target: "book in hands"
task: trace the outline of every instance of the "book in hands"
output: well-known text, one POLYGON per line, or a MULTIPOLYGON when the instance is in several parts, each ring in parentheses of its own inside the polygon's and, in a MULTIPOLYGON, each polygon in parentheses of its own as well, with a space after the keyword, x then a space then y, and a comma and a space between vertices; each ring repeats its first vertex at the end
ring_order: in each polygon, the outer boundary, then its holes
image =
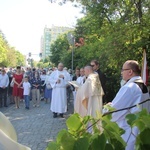
POLYGON ((75 88, 79 88, 81 85, 76 81, 69 81, 69 84, 73 85, 75 88))

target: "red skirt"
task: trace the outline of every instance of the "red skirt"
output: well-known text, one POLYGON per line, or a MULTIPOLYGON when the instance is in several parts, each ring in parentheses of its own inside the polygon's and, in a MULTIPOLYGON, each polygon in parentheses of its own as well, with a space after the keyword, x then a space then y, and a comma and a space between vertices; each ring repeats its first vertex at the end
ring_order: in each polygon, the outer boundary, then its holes
POLYGON ((14 84, 13 91, 12 95, 15 96, 22 98, 23 98, 23 89, 22 88, 18 88, 18 86, 14 84))

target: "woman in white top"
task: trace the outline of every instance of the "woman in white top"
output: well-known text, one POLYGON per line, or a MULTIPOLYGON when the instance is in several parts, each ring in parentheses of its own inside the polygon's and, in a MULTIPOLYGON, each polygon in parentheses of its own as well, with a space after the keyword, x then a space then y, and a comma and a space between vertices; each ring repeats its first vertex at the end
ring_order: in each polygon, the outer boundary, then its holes
POLYGON ((52 72, 53 71, 49 71, 46 76, 45 82, 44 82, 43 86, 45 86, 44 95, 45 103, 49 102, 47 101, 50 100, 51 102, 52 92, 52 88, 50 82, 50 75, 52 72))

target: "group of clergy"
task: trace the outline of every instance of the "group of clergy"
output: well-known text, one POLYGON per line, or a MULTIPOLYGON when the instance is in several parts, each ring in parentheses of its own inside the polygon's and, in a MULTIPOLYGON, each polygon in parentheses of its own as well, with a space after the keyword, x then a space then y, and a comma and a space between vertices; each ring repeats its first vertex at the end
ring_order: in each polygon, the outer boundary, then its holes
MULTIPOLYGON (((82 117, 89 115, 93 117, 97 117, 97 113, 102 113, 103 104, 102 100, 104 93, 105 95, 104 89, 102 85, 103 79, 100 78, 100 76, 94 68, 96 64, 91 64, 84 67, 84 74, 86 78, 86 79, 83 85, 78 88, 76 88, 77 92, 76 93, 74 107, 74 111, 75 113, 79 113, 82 117)), ((141 77, 140 76, 140 71, 141 73, 140 67, 137 61, 133 60, 127 60, 123 65, 121 72, 122 78, 125 81, 124 84, 120 89, 111 103, 107 104, 116 109, 116 110, 121 109, 132 106, 144 101, 144 100, 149 99, 149 92, 141 77)), ((52 96, 51 109, 51 110, 54 114, 53 118, 57 117, 58 113, 63 118, 63 114, 67 111, 66 90, 66 85, 67 85, 70 78, 70 77, 67 71, 63 69, 63 65, 64 64, 60 63, 58 65, 58 69, 54 71, 51 75, 51 82, 53 90, 52 96)), ((128 125, 126 121, 125 116, 130 113, 135 113, 139 111, 144 108, 146 108, 150 113, 150 103, 149 102, 142 104, 141 107, 135 107, 130 109, 130 111, 126 110, 121 111, 113 113, 112 116, 112 121, 116 122, 119 126, 119 127, 125 129, 125 133, 121 136, 127 144, 126 149, 127 150, 133 150, 135 145, 136 136, 138 135, 138 130, 136 127, 132 129, 133 134, 131 134, 131 130, 130 126, 128 125)), ((91 63, 95 62, 96 61, 91 61, 91 63)))
MULTIPOLYGON (((101 84, 101 83, 99 79, 99 75, 96 73, 94 71, 91 65, 88 65, 84 67, 84 75, 86 80, 84 84, 80 87, 77 89, 76 87, 77 92, 75 97, 74 110, 82 116, 90 115, 92 116, 96 116, 96 114, 97 110, 100 114, 102 110, 102 97, 104 94, 101 84)), ((51 75, 50 76, 50 82, 53 89, 52 95, 51 108, 50 108, 53 113, 53 117, 56 118, 58 115, 59 114, 61 118, 67 110, 67 104, 66 91, 66 87, 70 78, 70 77, 69 73, 65 70, 62 68, 64 67, 62 63, 59 63, 58 66, 57 70, 53 71, 51 75)), ((80 80, 78 79, 77 79, 78 81, 80 80)))

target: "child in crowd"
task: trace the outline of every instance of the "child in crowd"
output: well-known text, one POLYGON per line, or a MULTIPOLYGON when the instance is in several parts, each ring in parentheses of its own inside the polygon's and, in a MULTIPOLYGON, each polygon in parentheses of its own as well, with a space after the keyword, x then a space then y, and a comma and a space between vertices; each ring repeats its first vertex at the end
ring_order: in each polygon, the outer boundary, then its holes
POLYGON ((28 109, 29 109, 30 101, 30 92, 31 86, 29 82, 28 81, 28 76, 25 76, 23 84, 23 89, 24 89, 23 93, 25 102, 25 108, 28 109))

